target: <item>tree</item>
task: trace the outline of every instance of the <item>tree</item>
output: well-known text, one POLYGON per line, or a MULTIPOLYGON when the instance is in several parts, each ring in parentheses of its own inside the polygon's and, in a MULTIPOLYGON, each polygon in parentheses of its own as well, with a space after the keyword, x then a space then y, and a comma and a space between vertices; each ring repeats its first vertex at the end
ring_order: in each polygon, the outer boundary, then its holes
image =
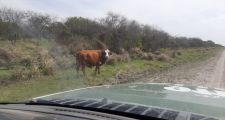
POLYGON ((2 37, 9 40, 13 44, 15 44, 18 37, 20 36, 21 32, 20 32, 21 30, 19 26, 19 24, 23 21, 21 20, 25 17, 23 13, 23 12, 18 11, 8 8, 4 8, 0 9, 0 16, 1 22, 0 20, 1 26, 0 30, 2 33, 2 37))
POLYGON ((28 20, 28 26, 29 34, 39 39, 43 38, 47 38, 49 37, 48 28, 51 24, 52 20, 50 16, 48 15, 41 15, 35 14, 31 16, 28 20))

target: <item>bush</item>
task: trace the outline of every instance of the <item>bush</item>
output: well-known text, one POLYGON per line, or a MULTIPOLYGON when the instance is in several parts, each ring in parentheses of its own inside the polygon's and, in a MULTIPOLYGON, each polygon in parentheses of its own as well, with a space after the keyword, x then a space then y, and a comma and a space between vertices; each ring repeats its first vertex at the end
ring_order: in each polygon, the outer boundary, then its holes
POLYGON ((76 35, 78 36, 74 36, 74 37, 69 39, 70 42, 66 45, 66 46, 71 53, 74 54, 78 51, 88 49, 94 49, 92 48, 96 46, 97 45, 92 44, 97 42, 92 42, 94 43, 91 42, 95 40, 93 40, 89 41, 91 40, 84 38, 86 37, 80 36, 76 35))
POLYGON ((170 59, 170 57, 165 54, 159 54, 161 55, 157 55, 156 58, 158 61, 169 61, 170 59))
POLYGON ((39 52, 38 56, 39 64, 39 68, 42 74, 45 75, 54 75, 55 67, 56 66, 54 61, 48 53, 48 51, 44 49, 40 49, 39 52))
POLYGON ((159 51, 155 51, 154 54, 159 55, 162 53, 159 51))
POLYGON ((177 55, 181 55, 183 54, 179 51, 178 50, 177 55))
POLYGON ((136 59, 152 60, 156 59, 155 58, 155 55, 150 52, 144 52, 140 49, 138 48, 134 48, 133 50, 132 48, 131 58, 136 59))
POLYGON ((15 56, 10 52, 4 49, 0 48, 0 59, 7 60, 7 61, 11 61, 15 56))
POLYGON ((37 65, 33 64, 30 69, 29 77, 32 78, 40 77, 41 74, 40 71, 39 67, 37 65))
POLYGON ((27 68, 19 66, 17 66, 17 68, 16 66, 12 72, 12 74, 11 79, 14 80, 25 80, 30 78, 29 71, 27 68))
POLYGON ((6 61, 2 59, 0 59, 0 67, 2 67, 6 65, 6 61))
POLYGON ((115 57, 110 57, 106 62, 106 64, 110 65, 114 65, 118 63, 117 58, 115 57))
POLYGON ((9 67, 11 60, 12 62, 15 57, 15 55, 7 50, 5 49, 0 48, 0 67, 9 67))
POLYGON ((150 60, 154 60, 155 59, 155 55, 149 52, 150 53, 142 53, 141 59, 150 60))
POLYGON ((143 51, 139 48, 132 48, 131 51, 131 58, 136 59, 140 59, 142 57, 143 53, 143 51))
POLYGON ((57 69, 65 69, 73 67, 73 66, 75 63, 75 57, 71 54, 70 53, 68 48, 62 46, 56 45, 50 50, 49 54, 55 63, 56 70, 57 69))
POLYGON ((19 61, 20 65, 22 65, 27 67, 31 66, 32 62, 32 58, 30 57, 24 57, 26 58, 21 58, 20 63, 19 61))
POLYGON ((176 51, 173 51, 172 54, 172 58, 175 58, 176 56, 176 51))
POLYGON ((114 54, 110 56, 110 58, 105 62, 107 63, 105 64, 114 65, 118 63, 125 62, 129 62, 131 60, 129 55, 126 51, 125 53, 118 55, 120 54, 114 54))

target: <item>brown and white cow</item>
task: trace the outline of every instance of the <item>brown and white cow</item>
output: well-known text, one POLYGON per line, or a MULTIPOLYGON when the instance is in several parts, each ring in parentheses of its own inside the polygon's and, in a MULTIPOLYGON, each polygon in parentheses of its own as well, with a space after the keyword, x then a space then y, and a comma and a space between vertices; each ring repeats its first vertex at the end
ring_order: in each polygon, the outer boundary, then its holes
POLYGON ((96 73, 100 74, 100 66, 104 64, 111 54, 110 50, 106 49, 107 50, 83 50, 76 53, 76 69, 78 74, 80 68, 80 66, 82 70, 84 75, 85 75, 85 66, 91 67, 95 66, 96 67, 95 70, 95 76, 96 74, 96 73))

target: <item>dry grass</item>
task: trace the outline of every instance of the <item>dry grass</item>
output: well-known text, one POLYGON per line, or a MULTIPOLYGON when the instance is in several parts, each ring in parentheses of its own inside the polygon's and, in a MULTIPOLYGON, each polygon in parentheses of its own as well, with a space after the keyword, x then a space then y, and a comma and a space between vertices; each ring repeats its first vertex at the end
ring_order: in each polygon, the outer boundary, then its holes
POLYGON ((158 61, 162 61, 167 62, 172 59, 167 55, 165 54, 159 54, 161 55, 157 55, 156 58, 158 61))
POLYGON ((106 64, 111 65, 115 65, 119 63, 128 62, 131 60, 131 59, 128 53, 127 52, 125 53, 118 55, 120 54, 112 54, 108 60, 107 60, 106 64))
POLYGON ((141 59, 148 60, 154 60, 155 59, 155 55, 149 52, 150 53, 142 53, 141 59))
POLYGON ((67 69, 73 67, 75 63, 75 57, 69 53, 71 52, 68 49, 68 48, 62 46, 56 45, 55 45, 49 50, 49 54, 52 58, 55 63, 55 66, 57 70, 60 69, 67 69))
POLYGON ((4 61, 0 61, 4 64, 8 64, 9 67, 7 68, 10 69, 12 71, 12 75, 10 79, 15 81, 18 80, 25 80, 33 78, 37 78, 41 76, 42 75, 54 75, 55 73, 55 63, 53 59, 49 54, 49 50, 46 48, 42 46, 39 45, 41 44, 36 44, 32 42, 19 41, 16 46, 11 46, 13 45, 8 44, 4 46, 5 51, 1 50, 4 51, 1 53, 5 53, 5 58, 6 58, 11 60, 4 61))

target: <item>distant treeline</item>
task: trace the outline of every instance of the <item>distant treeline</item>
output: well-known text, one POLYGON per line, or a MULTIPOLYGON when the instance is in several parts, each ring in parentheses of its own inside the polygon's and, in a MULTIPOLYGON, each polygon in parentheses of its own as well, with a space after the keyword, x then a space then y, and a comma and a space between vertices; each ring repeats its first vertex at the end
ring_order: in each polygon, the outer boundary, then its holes
POLYGON ((204 41, 199 38, 175 37, 160 29, 157 29, 149 25, 141 24, 134 20, 129 20, 125 17, 120 15, 109 12, 106 17, 94 20, 86 18, 80 17, 70 17, 64 20, 57 20, 54 16, 42 14, 31 11, 20 11, 8 8, 0 8, 0 40, 8 40, 15 44, 17 40, 29 39, 36 40, 46 39, 47 40, 54 40, 59 43, 67 46, 72 49, 76 50, 81 49, 93 49, 101 47, 100 43, 104 43, 108 48, 117 53, 119 53, 124 50, 130 51, 134 48, 139 48, 145 51, 156 51, 162 48, 168 48, 175 49, 179 48, 202 47, 209 47, 220 46, 211 41, 212 40, 204 41))

